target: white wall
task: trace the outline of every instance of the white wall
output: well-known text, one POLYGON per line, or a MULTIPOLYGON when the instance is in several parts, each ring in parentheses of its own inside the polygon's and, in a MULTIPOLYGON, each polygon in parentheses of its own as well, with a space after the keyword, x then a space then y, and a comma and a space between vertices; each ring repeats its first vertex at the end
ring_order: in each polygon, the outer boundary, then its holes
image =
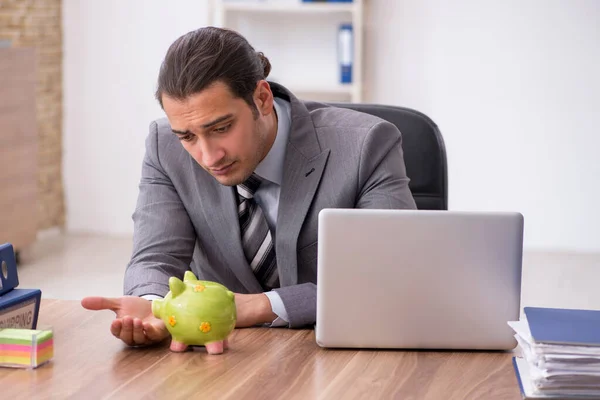
POLYGON ((371 46, 368 59, 374 61, 368 68, 369 100, 412 107, 423 111, 438 123, 446 140, 449 163, 450 208, 473 210, 515 210, 524 213, 526 222, 525 242, 528 248, 600 251, 600 132, 599 128, 600 104, 600 2, 593 0, 533 0, 525 1, 513 0, 500 2, 469 0, 449 2, 439 0, 415 1, 378 1, 380 6, 372 8, 367 41, 371 46))
POLYGON ((193 1, 129 0, 63 0, 64 53, 64 173, 66 192, 68 230, 117 234, 131 234, 133 227, 131 219, 137 197, 145 140, 151 120, 164 115, 154 98, 158 69, 169 45, 181 35, 208 23, 208 3, 204 0, 193 1))
MULTIPOLYGON (((595 122, 600 110, 600 32, 596 26, 600 16, 600 2, 593 0, 541 0, 493 2, 463 0, 450 3, 440 0, 368 0, 366 45, 367 101, 408 106, 423 111, 438 123, 446 140, 449 161, 450 205, 452 209, 521 211, 526 217, 526 244, 528 248, 600 251, 600 187, 600 165, 596 156, 600 143, 595 122)), ((68 212, 68 228, 74 231, 96 231, 116 234, 132 232, 131 216, 135 203, 144 141, 149 121, 163 114, 152 97, 159 64, 169 44, 181 34, 207 23, 207 1, 176 1, 170 2, 134 0, 86 1, 64 0, 65 60, 65 172, 68 212)), ((275 60, 282 55, 266 54, 275 60)))

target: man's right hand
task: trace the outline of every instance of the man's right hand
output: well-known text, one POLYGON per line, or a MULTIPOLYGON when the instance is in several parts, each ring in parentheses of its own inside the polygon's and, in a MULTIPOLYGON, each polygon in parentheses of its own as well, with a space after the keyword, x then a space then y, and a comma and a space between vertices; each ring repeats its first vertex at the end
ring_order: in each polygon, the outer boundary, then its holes
POLYGON ((116 313, 116 318, 111 324, 110 330, 113 335, 121 340, 126 344, 130 346, 145 345, 161 342, 170 335, 163 321, 157 318, 152 314, 151 301, 139 297, 131 296, 126 296, 118 298, 90 297, 83 298, 81 303, 84 308, 91 310, 111 310, 116 313))

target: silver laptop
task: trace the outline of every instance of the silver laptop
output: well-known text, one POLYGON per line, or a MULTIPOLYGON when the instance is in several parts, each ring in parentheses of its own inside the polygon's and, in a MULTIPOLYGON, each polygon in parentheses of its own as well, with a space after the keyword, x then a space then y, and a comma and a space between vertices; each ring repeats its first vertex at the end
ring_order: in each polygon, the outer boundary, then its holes
POLYGON ((517 346, 512 331, 506 322, 519 319, 524 218, 520 213, 391 210, 325 209, 319 213, 319 229, 316 342, 323 347, 358 348, 511 350, 517 346))

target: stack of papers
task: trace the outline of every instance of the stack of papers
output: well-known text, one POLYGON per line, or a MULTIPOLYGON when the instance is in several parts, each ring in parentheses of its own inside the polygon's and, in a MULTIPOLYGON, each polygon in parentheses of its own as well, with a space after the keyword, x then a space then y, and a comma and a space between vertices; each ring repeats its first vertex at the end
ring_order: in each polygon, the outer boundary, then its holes
POLYGON ((525 319, 508 323, 514 331, 521 355, 513 359, 514 366, 523 398, 530 399, 600 399, 600 311, 525 307, 525 319))

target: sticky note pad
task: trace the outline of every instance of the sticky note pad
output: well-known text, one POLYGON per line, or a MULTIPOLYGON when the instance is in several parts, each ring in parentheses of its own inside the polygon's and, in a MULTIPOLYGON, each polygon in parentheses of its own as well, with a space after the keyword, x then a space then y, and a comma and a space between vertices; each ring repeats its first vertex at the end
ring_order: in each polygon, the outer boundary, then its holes
POLYGON ((54 345, 52 329, 37 330, 25 329, 0 329, 0 367, 31 368, 36 368, 52 359, 54 354, 53 347, 54 345))

